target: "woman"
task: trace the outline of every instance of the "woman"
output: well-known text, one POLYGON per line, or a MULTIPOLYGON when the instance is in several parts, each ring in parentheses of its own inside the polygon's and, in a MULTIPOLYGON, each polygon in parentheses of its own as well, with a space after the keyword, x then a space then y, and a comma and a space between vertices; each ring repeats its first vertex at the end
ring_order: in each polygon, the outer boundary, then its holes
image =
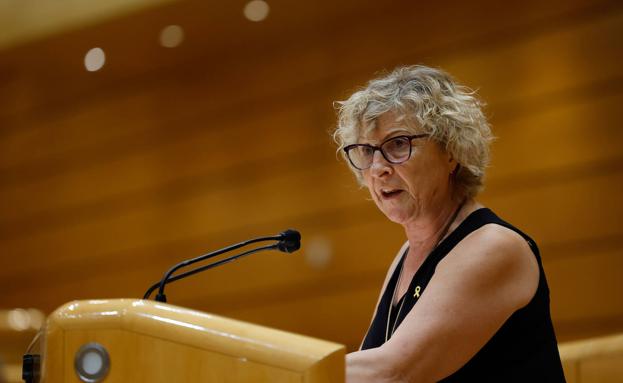
POLYGON ((478 100, 470 90, 457 84, 445 72, 421 66, 399 68, 385 76, 371 81, 367 87, 340 104, 339 122, 335 137, 358 180, 368 189, 375 204, 392 221, 403 226, 407 239, 389 268, 371 324, 360 350, 347 356, 347 382, 565 382, 549 310, 549 293, 537 247, 531 239, 477 202, 474 198, 482 187, 485 168, 488 163, 491 132, 478 100))

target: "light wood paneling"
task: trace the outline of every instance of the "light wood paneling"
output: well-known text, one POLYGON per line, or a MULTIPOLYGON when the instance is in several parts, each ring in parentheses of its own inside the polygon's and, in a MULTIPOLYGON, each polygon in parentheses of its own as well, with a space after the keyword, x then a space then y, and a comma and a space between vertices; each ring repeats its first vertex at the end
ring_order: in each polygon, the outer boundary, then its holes
MULTIPOLYGON (((125 196, 142 196, 172 188, 187 189, 195 182, 208 181, 211 188, 226 188, 231 182, 242 182, 225 174, 229 170, 233 172, 258 167, 263 163, 275 166, 274 174, 278 175, 279 168, 273 164, 281 159, 294 158, 303 152, 316 157, 331 150, 329 134, 322 135, 322 120, 317 117, 318 111, 308 107, 286 108, 274 114, 251 115, 244 118, 230 116, 198 122, 194 134, 174 134, 166 131, 160 135, 151 132, 137 138, 123 139, 98 146, 99 153, 84 153, 87 162, 89 156, 105 157, 106 147, 111 146, 110 151, 123 150, 122 155, 114 157, 113 161, 104 161, 91 165, 74 162, 75 169, 50 177, 24 179, 23 174, 14 174, 20 179, 10 183, 11 176, 4 188, 0 188, 0 198, 7 203, 6 214, 0 220, 5 221, 43 211, 51 211, 121 199, 125 196), (292 140, 287 135, 296 128, 297 140, 292 140), (29 204, 24 203, 25 198, 37 197, 29 204), (229 180, 208 179, 226 176, 229 180)), ((282 165, 280 171, 295 169, 282 165)))
MULTIPOLYGON (((148 159, 141 169, 145 168, 141 178, 129 173, 128 177, 140 179, 149 174, 149 168, 155 166, 159 167, 163 166, 162 159, 173 158, 180 159, 179 152, 170 152, 168 149, 172 138, 175 144, 179 141, 194 141, 211 131, 215 136, 206 137, 207 142, 214 142, 218 136, 223 141, 230 139, 221 131, 213 132, 220 124, 231 123, 231 116, 221 116, 222 119, 213 122, 210 118, 205 121, 205 128, 200 130, 196 126, 198 122, 193 123, 194 129, 179 138, 180 133, 175 131, 172 126, 161 127, 152 119, 151 134, 139 135, 137 140, 127 142, 127 138, 122 136, 120 140, 110 141, 105 144, 98 143, 97 147, 84 152, 73 153, 69 152, 68 156, 63 156, 63 151, 56 153, 56 160, 60 162, 58 170, 49 169, 55 165, 54 157, 50 159, 45 157, 38 161, 30 164, 29 168, 45 169, 44 164, 48 165, 47 172, 44 177, 28 178, 28 169, 17 168, 13 171, 9 170, 4 175, 7 185, 11 191, 7 198, 8 206, 15 206, 11 197, 15 195, 28 195, 28 187, 49 192, 58 189, 57 185, 73 190, 79 190, 81 195, 90 195, 89 190, 83 191, 83 187, 77 188, 70 182, 78 177, 77 181, 82 185, 93 185, 94 188, 103 189, 101 185, 92 182, 90 178, 96 178, 100 181, 110 179, 107 173, 102 173, 88 165, 81 169, 80 164, 90 164, 90 158, 108 158, 107 154, 113 154, 121 148, 126 147, 130 144, 131 151, 126 151, 124 156, 116 156, 117 160, 112 163, 104 163, 103 166, 112 167, 117 176, 126 172, 119 172, 118 168, 125 165, 125 161, 131 161, 141 157, 139 153, 147 151, 149 155, 158 157, 153 160, 155 164, 150 164, 148 159), (68 171, 72 171, 69 180, 65 177, 49 180, 50 176, 68 171), (18 186, 11 190, 11 178, 16 178, 18 186), (73 164, 68 167, 68 159, 72 160, 73 164), (23 181, 27 182, 27 186, 21 185, 23 181)), ((465 59, 455 59, 451 62, 460 64, 456 72, 466 71, 470 66, 482 68, 483 63, 498 67, 508 67, 510 62, 517 56, 523 57, 527 51, 549 52, 550 57, 533 57, 532 61, 538 68, 544 68, 542 77, 546 77, 547 64, 561 52, 537 48, 539 45, 556 46, 563 46, 570 50, 573 46, 573 42, 594 39, 590 34, 618 35, 616 28, 620 28, 622 14, 616 13, 612 16, 605 17, 605 21, 600 18, 592 28, 579 27, 566 33, 542 36, 538 39, 534 38, 525 42, 474 54, 464 55, 465 59), (467 59, 472 60, 472 64, 461 63, 467 59)), ((579 71, 579 75, 569 76, 562 76, 554 82, 542 81, 538 76, 515 86, 511 83, 517 79, 517 73, 509 71, 500 78, 500 74, 496 73, 496 76, 483 77, 483 73, 495 73, 491 71, 482 71, 480 75, 469 73, 473 83, 482 87, 482 93, 486 96, 490 92, 492 103, 501 103, 509 96, 505 89, 496 89, 497 83, 509 84, 512 90, 512 101, 519 102, 518 108, 520 108, 538 95, 545 95, 566 90, 581 87, 587 82, 600 82, 602 78, 609 79, 616 78, 618 69, 616 64, 609 67, 600 67, 598 71, 579 71), (531 94, 523 94, 522 87, 526 88, 531 94)), ((307 133, 314 143, 321 142, 326 142, 325 129, 320 128, 327 118, 310 118, 309 115, 315 115, 322 114, 321 105, 316 105, 313 109, 301 111, 309 114, 308 116, 296 115, 287 116, 290 120, 269 120, 267 125, 263 126, 261 121, 249 120, 242 120, 240 124, 257 129, 258 132, 270 132, 269 124, 277 127, 282 126, 289 130, 293 121, 297 121, 296 132, 307 133), (309 125, 301 127, 298 121, 303 121, 309 125), (312 130, 314 126, 318 127, 316 131, 312 130)), ((582 50, 585 54, 595 57, 606 56, 614 52, 622 51, 617 45, 617 40, 612 40, 609 45, 605 43, 596 46, 590 51, 582 50)), ((74 133, 66 136, 61 132, 62 142, 80 142, 80 136, 84 136, 84 125, 88 126, 98 120, 93 118, 82 122, 79 129, 70 123, 63 125, 72 128, 74 133)), ((145 122, 150 121, 153 110, 138 108, 140 114, 145 113, 144 122, 136 127, 132 124, 125 124, 124 128, 131 131, 144 129, 145 122)), ((57 193, 62 197, 75 201, 77 197, 64 189, 60 189, 57 193)), ((231 91, 231 82, 223 82, 224 89, 214 89, 216 94, 225 94, 228 90, 231 91)), ((180 150, 190 150, 185 153, 208 154, 196 149, 201 147, 199 143, 194 149, 182 146, 180 150)), ((30 146, 23 142, 7 145, 18 150, 30 146)), ((194 110, 201 106, 198 102, 190 104, 186 103, 184 108, 194 110)), ((125 179, 117 179, 112 184, 121 187, 128 184, 125 179)), ((50 142, 49 133, 48 136, 43 136, 37 147, 50 142)), ((212 163, 211 158, 197 157, 197 162, 212 163)), ((181 162, 186 168, 194 169, 198 164, 181 162)), ((204 87, 207 83, 194 81, 195 84, 190 87, 204 87)), ((55 198, 35 198, 36 201, 55 201, 55 198)), ((186 81, 179 86, 186 86, 182 92, 189 92, 189 85, 186 81)), ((617 63, 617 60, 596 60, 600 62, 617 63)), ((292 81, 288 78, 280 80, 291 86, 292 81)), ((293 56, 291 61, 301 61, 301 57, 293 56)), ((163 180, 156 178, 153 182, 166 181, 166 173, 163 180)), ((122 124, 108 124, 104 120, 103 124, 113 126, 122 124)), ((291 65, 290 61, 286 60, 284 66, 291 65)), ((41 129, 44 131, 58 133, 51 130, 41 129)), ((304 141, 308 142, 309 138, 303 137, 304 141)), ((122 194, 124 190, 114 191, 122 194)), ((171 91, 165 88, 161 92, 171 91)), ((30 205, 24 204, 27 208, 37 203, 30 205)), ((261 141, 255 148, 260 148, 261 141)), ((282 135, 281 131, 273 132, 282 135)), ((231 158, 225 157, 229 163, 231 158)), ((188 122, 184 119, 179 122, 188 122)), ((51 148, 56 145, 47 145, 51 148)), ((534 70, 529 72, 534 75, 534 70)), ((293 145, 289 141, 287 145, 293 145)), ((157 177, 159 173, 151 177, 157 177)), ((99 129, 106 131, 110 129, 99 129)), ((10 156, 14 158, 21 156, 10 156)), ((273 68, 274 71, 280 68, 273 68)), ((220 107, 224 108, 221 102, 220 107)))
MULTIPOLYGON (((7 94, 0 105, 0 115, 12 115, 32 109, 55 113, 74 109, 68 101, 84 95, 99 95, 111 79, 122 80, 117 86, 123 93, 140 86, 151 86, 150 76, 165 82, 179 74, 194 80, 201 76, 218 81, 224 73, 235 74, 236 84, 248 84, 243 81, 257 76, 256 67, 263 62, 280 61, 282 52, 301 52, 316 49, 328 50, 331 60, 330 67, 339 68, 339 73, 348 77, 359 76, 358 81, 367 80, 371 70, 376 71, 390 61, 402 61, 409 52, 418 56, 408 58, 408 62, 432 59, 437 56, 501 45, 525 36, 533 36, 610 13, 621 5, 616 1, 574 0, 552 4, 534 0, 500 6, 498 2, 486 0, 466 6, 462 1, 455 0, 442 6, 432 3, 415 3, 406 1, 368 2, 357 1, 294 3, 282 0, 273 2, 271 16, 266 23, 248 23, 241 17, 239 4, 213 1, 188 1, 137 16, 118 20, 90 29, 90 33, 73 33, 37 45, 38 51, 29 46, 11 51, 2 62, 13 72, 26 73, 31 80, 18 76, 8 77, 20 83, 19 89, 27 89, 24 96, 16 100, 7 94), (92 48, 93 38, 109 42, 107 49, 116 60, 95 76, 83 73, 80 60, 72 60, 75 50, 92 48), (183 21, 188 37, 179 50, 163 52, 155 43, 154 35, 164 25, 175 19, 183 21), (37 96, 41 89, 54 89, 62 85, 64 92, 53 99, 37 96), (45 63, 54 71, 37 71, 40 62, 37 58, 45 57, 45 63), (241 52, 253 60, 253 71, 240 57, 241 52), (366 67, 366 73, 356 74, 356 69, 366 67), (363 43, 369 49, 359 49, 363 43)), ((300 77, 308 84, 318 79, 313 72, 300 77)), ((253 88, 265 93, 267 89, 253 88)))
MULTIPOLYGON (((159 111, 177 115, 190 111, 197 115, 197 103, 201 104, 203 115, 232 108, 236 111, 275 96, 283 99, 284 93, 330 86, 333 91, 341 93, 357 84, 353 77, 368 78, 372 72, 398 61, 421 61, 423 57, 409 57, 415 51, 426 50, 425 43, 442 47, 449 41, 461 42, 462 50, 448 49, 426 59, 445 66, 455 65, 453 73, 476 87, 480 87, 488 102, 494 104, 513 96, 512 101, 526 93, 533 96, 542 94, 544 85, 549 91, 559 91, 564 86, 601 76, 607 77, 619 67, 612 60, 597 60, 615 53, 620 46, 617 39, 607 39, 598 44, 580 47, 583 57, 596 57, 592 64, 598 64, 600 68, 548 81, 550 64, 566 49, 569 54, 576 51, 578 42, 591 40, 604 34, 616 36, 620 27, 620 11, 614 2, 595 3, 583 18, 570 25, 549 26, 539 33, 529 33, 536 27, 532 25, 533 19, 540 20, 538 25, 547 24, 547 13, 553 13, 555 20, 565 20, 565 12, 582 11, 587 5, 586 0, 561 4, 548 10, 540 8, 539 4, 521 5, 519 9, 492 7, 488 2, 461 12, 480 12, 488 7, 495 17, 483 19, 478 28, 470 29, 478 38, 466 39, 466 30, 459 25, 455 29, 440 25, 433 18, 418 20, 422 27, 435 28, 440 34, 431 33, 428 39, 413 41, 411 23, 414 15, 399 8, 380 19, 387 31, 381 35, 370 29, 365 19, 357 21, 357 27, 332 37, 329 41, 321 40, 316 31, 309 39, 315 44, 283 49, 266 50, 258 57, 254 57, 253 71, 247 70, 245 50, 237 52, 238 56, 225 56, 221 65, 225 73, 212 73, 214 63, 208 68, 196 65, 197 59, 182 63, 183 67, 172 73, 145 73, 157 82, 142 81, 131 89, 122 89, 109 95, 106 100, 95 99, 96 104, 109 103, 106 112, 113 115, 131 93, 148 89, 157 94, 153 96, 159 111), (541 70, 531 81, 518 81, 515 67, 518 56, 535 58, 530 64, 541 70), (523 32, 511 29, 510 44, 492 44, 489 50, 483 48, 498 28, 510 28, 521 22, 525 23, 523 32), (383 39, 386 44, 377 44, 378 54, 361 59, 356 54, 368 54, 355 42, 363 35, 367 38, 383 39), (237 92, 236 97, 207 98, 206 95, 229 95, 243 85, 244 92, 237 92), (504 16, 514 15, 513 11, 524 11, 523 18, 514 21, 504 16), (483 64, 493 69, 507 66, 507 71, 484 71, 483 64), (386 42, 388 34, 395 35, 398 46, 386 42), (341 60, 336 60, 332 48, 339 52, 341 60), (117 105, 109 100, 121 96, 117 105), (411 42, 409 50, 404 48, 404 42, 411 42), (450 56, 442 61, 437 60, 438 56, 450 56), (540 56, 534 56, 535 51, 540 52, 540 56), (502 88, 499 84, 510 84, 502 88)), ((93 129, 90 135, 107 135, 109 131, 133 129, 132 124, 112 124, 105 129, 93 129)), ((77 104, 65 103, 62 107, 70 110, 68 117, 75 113, 76 108, 91 108, 90 102, 77 104)), ((103 94, 100 84, 85 79, 65 85, 99 87, 99 92, 103 94)), ((55 78, 75 78, 80 71, 72 67, 71 71, 56 74, 55 78)), ((76 97, 68 91, 52 99, 44 99, 49 105, 63 97, 76 97)), ((28 141, 17 141, 8 147, 20 148, 33 146, 28 141)), ((11 124, 29 130, 38 128, 28 124, 11 124)), ((133 55, 121 55, 118 60, 133 61, 133 55)), ((71 135, 65 137, 69 143, 81 137, 71 135)), ((40 134, 50 137, 49 130, 40 129, 40 134)), ((113 69, 124 72, 128 69, 121 66, 113 69)), ((534 68, 519 68, 531 74, 534 68)), ((19 136, 22 129, 9 131, 19 136)), ((85 130, 72 130, 80 136, 85 130)), ((29 158, 28 154, 22 153, 18 158, 29 158)), ((41 117, 50 119, 43 111, 41 117)), ((63 130, 55 132, 63 137, 63 130)), ((59 105, 52 113, 58 114, 59 105)), ((157 110, 149 109, 150 116, 157 110)))
POLYGON ((357 186, 343 163, 337 161, 328 131, 334 123, 331 101, 342 98, 381 69, 404 63, 437 64, 479 91, 486 101, 497 138, 483 202, 539 241, 550 280, 554 320, 569 338, 623 317, 620 261, 623 248, 622 206, 618 200, 623 182, 623 139, 616 112, 623 101, 622 55, 623 7, 616 1, 525 2, 502 5, 488 0, 476 3, 422 4, 411 2, 325 2, 305 3, 271 2, 271 14, 265 23, 250 24, 241 17, 239 6, 191 0, 1 53, 0 77, 6 80, 0 93, 0 281, 2 305, 15 306, 28 302, 48 310, 72 298, 139 296, 171 263, 249 237, 295 227, 303 231, 303 241, 318 235, 332 243, 333 258, 325 268, 312 268, 302 256, 259 255, 169 287, 169 296, 181 304, 346 343, 355 348, 368 322, 385 270, 402 240, 402 229, 386 221, 357 186), (176 16, 187 30, 187 41, 176 51, 162 51, 153 36, 176 16), (81 56, 96 41, 104 42, 110 59, 103 71, 87 75, 81 67, 81 56))
POLYGON ((620 277, 620 271, 623 264, 623 245, 609 250, 596 249, 589 255, 580 255, 569 252, 565 254, 559 254, 557 259, 545 262, 546 271, 550 274, 549 278, 550 288, 555 299, 552 300, 552 309, 556 314, 556 319, 561 322, 569 322, 575 320, 582 322, 594 317, 599 318, 619 317, 623 319, 623 308, 619 305, 611 303, 619 299, 623 286, 623 281, 620 277))
MULTIPOLYGON (((234 170, 261 161, 278 170, 271 162, 282 156, 293 157, 308 149, 312 157, 315 152, 325 154, 329 140, 316 132, 320 122, 312 110, 300 108, 273 115, 264 121, 244 122, 228 127, 226 134, 207 129, 199 135, 188 136, 172 142, 163 142, 156 148, 149 148, 130 157, 51 178, 33 179, 27 184, 1 190, 0 195, 6 206, 0 221, 8 221, 6 235, 12 234, 8 226, 15 226, 14 217, 36 222, 36 231, 55 222, 46 223, 53 211, 63 208, 62 213, 55 216, 71 217, 71 207, 97 208, 97 204, 123 204, 124 200, 172 188, 181 189, 187 184, 201 179, 215 177, 210 173, 223 169, 223 161, 234 170), (291 121, 302 121, 297 126, 298 140, 289 140, 287 136, 291 121), (236 143, 234 147, 219 145, 220 141, 236 143), (238 140, 245 131, 250 140, 238 140), (44 215, 31 217, 38 212, 44 215)), ((511 179, 498 180, 498 177, 516 177, 532 172, 558 168, 596 164, 618 159, 623 145, 617 123, 608 115, 619 103, 623 93, 617 93, 579 102, 573 102, 502 122, 494 127, 501 137, 494 145, 494 160, 488 178, 498 185, 511 179), (536 151, 540 156, 531 156, 536 151)), ((29 222, 24 222, 17 231, 25 234, 29 222)), ((211 182, 210 187, 224 187, 227 183, 211 182)), ((316 161, 334 161, 327 155, 316 161)))
MULTIPOLYGON (((371 206, 357 203, 336 224, 322 223, 327 217, 313 218, 319 209, 312 207, 311 219, 301 219, 299 226, 304 233, 324 233, 333 245, 336 257, 328 269, 317 271, 306 265, 303 258, 266 255, 225 267, 208 275, 179 283, 179 289, 171 289, 173 296, 185 296, 197 302, 212 301, 227 302, 231 305, 248 300, 258 302, 261 310, 267 296, 274 293, 277 300, 285 298, 281 290, 290 287, 296 291, 309 284, 324 284, 339 288, 341 280, 358 279, 356 275, 367 275, 368 284, 380 285, 386 266, 402 242, 401 228, 386 223, 371 206), (371 241, 379 232, 386 236, 385 241, 371 241)), ((623 173, 619 172, 611 176, 599 176, 562 184, 547 185, 490 198, 489 204, 504 217, 513 216, 512 221, 534 236, 543 246, 543 256, 546 261, 551 259, 563 265, 550 271, 565 281, 574 275, 564 267, 569 267, 569 249, 562 245, 568 243, 572 249, 575 241, 603 241, 604 237, 623 237, 618 221, 621 205, 616 203, 617 195, 609 192, 607 185, 623 181, 623 173), (512 207, 528 202, 526 206, 541 206, 539 199, 547 200, 550 211, 540 208, 544 214, 538 222, 533 219, 535 212, 528 207, 523 215, 512 207), (600 221, 582 221, 575 218, 589 216, 599 209, 602 203, 611 207, 602 213, 600 221), (584 201, 586 192, 593 193, 592 205, 584 201), (560 230, 561 222, 574 222, 574 225, 565 225, 565 230, 560 230)), ((13 271, 13 275, 30 271, 30 276, 22 276, 28 285, 11 295, 18 301, 26 299, 37 301, 36 292, 43 288, 46 274, 53 273, 59 280, 45 289, 48 295, 59 297, 73 295, 77 298, 94 298, 106 285, 106 294, 112 296, 125 296, 132 287, 131 294, 138 295, 165 270, 167 265, 184 257, 171 246, 169 255, 155 248, 133 251, 129 250, 98 254, 95 250, 90 262, 81 259, 80 253, 67 252, 62 255, 73 256, 74 260, 57 257, 42 261, 39 265, 13 271)), ((568 320, 582 310, 592 315, 613 313, 600 311, 591 306, 568 307, 568 302, 561 300, 562 306, 554 305, 555 319, 561 313, 561 320, 568 320), (565 314, 565 310, 572 310, 572 315, 565 314)), ((617 276, 620 269, 613 263, 621 250, 620 246, 611 250, 610 256, 595 264, 598 270, 609 263, 613 265, 612 272, 617 276)), ((118 241, 108 243, 104 240, 94 246, 114 246, 137 237, 135 233, 127 238, 115 235, 118 241)), ((606 302, 615 300, 621 290, 608 289, 600 292, 606 302)), ((568 294, 569 290, 554 283, 551 294, 556 297, 568 294)), ((6 270, 6 285, 17 282, 11 277, 11 270, 6 270)), ((581 252, 573 255, 589 263, 593 260, 581 252)), ((269 227, 272 222, 259 220, 257 227, 269 227)), ((617 304, 608 309, 623 311, 617 304)), ((217 235, 205 233, 206 240, 217 235)), ((112 226, 125 227, 121 223, 112 226)), ((40 246, 39 240, 32 243, 40 246)), ((242 205, 245 210, 253 209, 242 205)))
POLYGON ((623 150, 623 137, 617 120, 611 115, 619 106, 623 97, 623 86, 618 92, 601 96, 595 95, 575 101, 570 100, 563 104, 539 109, 535 112, 526 114, 494 125, 494 131, 498 137, 493 146, 492 165, 488 171, 488 179, 494 183, 490 189, 492 193, 499 193, 498 188, 505 188, 504 184, 521 183, 522 177, 541 172, 549 172, 553 169, 581 169, 593 166, 597 172, 603 171, 611 165, 619 163, 623 150))
MULTIPOLYGON (((280 173, 278 164, 265 166, 263 177, 243 176, 246 181, 255 180, 251 184, 239 183, 231 186, 210 179, 193 181, 193 186, 199 190, 189 190, 178 199, 173 188, 170 198, 162 197, 167 203, 167 210, 161 210, 158 195, 146 200, 133 197, 119 211, 123 214, 96 217, 76 223, 61 221, 47 230, 30 233, 9 232, 2 244, 3 251, 16 256, 32 255, 43 258, 40 264, 45 270, 46 265, 83 257, 83 254, 108 254, 163 242, 178 241, 188 237, 203 236, 207 238, 217 233, 231 231, 240 226, 238 220, 229 218, 247 216, 244 224, 252 226, 288 219, 283 207, 298 206, 297 212, 290 212, 291 219, 320 212, 359 206, 365 194, 357 191, 354 183, 344 168, 332 163, 333 156, 329 149, 324 160, 299 163, 294 169, 311 169, 305 171, 280 173), (53 248, 59 256, 46 260, 46 251, 53 248), (248 194, 260 199, 264 202, 258 205, 255 200, 247 199, 248 194), (332 191, 328 201, 324 192, 328 188, 332 191), (175 221, 182 226, 170 225, 175 221), (275 193, 276 189, 287 193, 275 193), (69 243, 65 238, 74 238, 69 243)), ((622 185, 620 176, 609 178, 608 174, 619 169, 610 167, 582 170, 580 181, 584 184, 578 190, 561 183, 562 190, 544 190, 540 185, 551 186, 547 176, 562 174, 561 170, 573 173, 574 167, 548 169, 544 176, 534 172, 525 179, 532 166, 541 166, 540 158, 524 159, 523 176, 510 184, 513 189, 496 194, 495 179, 489 180, 493 185, 485 195, 485 200, 507 212, 514 212, 518 198, 507 199, 508 194, 521 193, 519 200, 530 206, 540 207, 543 200, 556 199, 541 209, 554 209, 555 203, 568 205, 572 197, 578 209, 584 209, 580 216, 591 216, 591 209, 598 211, 608 203, 616 206, 616 194, 610 193, 609 185, 622 185), (605 176, 599 179, 601 189, 593 190, 596 184, 590 173, 600 175, 605 171, 605 176), (587 195, 602 196, 585 202, 587 195), (565 195, 566 199, 559 199, 555 194, 565 195), (496 202, 501 198, 506 198, 507 202, 496 202), (530 182, 526 187, 521 183, 530 182)), ((618 234, 618 211, 612 207, 603 213, 602 219, 612 217, 603 222, 604 236, 611 230, 618 234)), ((560 239, 553 235, 559 232, 555 226, 544 232, 540 227, 528 227, 546 238, 555 238, 560 241, 569 240, 582 233, 565 231, 566 236, 560 239)), ((558 132, 554 130, 548 141, 536 140, 534 146, 541 152, 552 146, 545 143, 557 141, 558 132)), ((13 264, 6 267, 0 272, 9 275, 19 270, 25 271, 31 265, 13 264)), ((584 237, 591 237, 601 232, 602 226, 591 222, 584 237)), ((603 135, 593 134, 597 141, 606 141, 609 137, 607 129, 603 135)), ((525 223, 529 224, 532 211, 525 209, 528 213, 525 223)), ((559 220, 558 214, 549 214, 552 220, 559 220)), ((241 177, 241 173, 232 171, 234 177, 241 177)), ((559 153, 557 159, 566 158, 559 153)))

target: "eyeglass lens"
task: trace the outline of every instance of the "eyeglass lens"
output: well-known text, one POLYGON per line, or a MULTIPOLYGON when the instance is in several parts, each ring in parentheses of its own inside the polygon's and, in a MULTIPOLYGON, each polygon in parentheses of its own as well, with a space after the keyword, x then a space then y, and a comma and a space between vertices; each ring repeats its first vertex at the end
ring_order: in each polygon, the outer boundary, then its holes
MULTIPOLYGON (((380 148, 379 148, 385 158, 392 163, 400 163, 405 161, 410 157, 411 146, 409 137, 405 137, 401 136, 390 139, 381 144, 380 148)), ((366 145, 356 145, 347 152, 350 160, 354 166, 360 169, 365 169, 371 166, 376 149, 374 147, 366 145)))

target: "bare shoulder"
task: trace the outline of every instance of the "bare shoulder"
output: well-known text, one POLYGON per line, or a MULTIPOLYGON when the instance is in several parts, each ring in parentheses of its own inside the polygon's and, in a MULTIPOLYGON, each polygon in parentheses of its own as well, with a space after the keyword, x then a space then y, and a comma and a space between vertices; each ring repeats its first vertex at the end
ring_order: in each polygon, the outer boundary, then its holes
POLYGON ((416 369, 418 375, 430 377, 430 381, 437 381, 455 371, 477 353, 514 312, 528 304, 538 288, 539 270, 535 257, 526 241, 516 232, 498 225, 486 225, 471 233, 456 245, 438 264, 432 277, 423 294, 392 337, 383 347, 397 361, 394 368, 399 374, 409 374, 416 369), (418 360, 417 369, 413 368, 414 360, 418 360))
POLYGON ((502 287, 507 285, 518 308, 522 307, 530 301, 537 289, 539 278, 539 267, 535 256, 527 241, 518 233, 501 225, 493 224, 487 224, 471 233, 457 245, 439 265, 443 269, 452 274, 461 273, 463 278, 467 276, 482 287, 493 286, 502 287))
POLYGON ((483 226, 468 235, 457 247, 461 250, 474 250, 482 252, 493 252, 501 254, 508 254, 535 260, 534 255, 527 241, 518 233, 506 227, 496 224, 491 223, 483 226))

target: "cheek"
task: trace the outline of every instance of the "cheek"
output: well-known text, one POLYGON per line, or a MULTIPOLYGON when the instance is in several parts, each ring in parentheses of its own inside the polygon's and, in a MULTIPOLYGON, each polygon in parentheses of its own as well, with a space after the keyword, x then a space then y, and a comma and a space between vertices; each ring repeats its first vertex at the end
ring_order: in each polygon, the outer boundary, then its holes
POLYGON ((360 179, 359 179, 361 186, 363 186, 367 188, 369 190, 371 190, 371 185, 372 187, 371 181, 369 176, 368 176, 364 173, 363 172, 360 179))
POLYGON ((438 194, 439 191, 447 186, 449 178, 444 168, 439 163, 427 161, 419 163, 416 167, 406 170, 402 175, 412 194, 419 197, 424 198, 438 194))
POLYGON ((374 192, 373 185, 369 176, 363 175, 362 176, 361 181, 361 185, 365 187, 368 191, 372 198, 376 200, 374 192))

